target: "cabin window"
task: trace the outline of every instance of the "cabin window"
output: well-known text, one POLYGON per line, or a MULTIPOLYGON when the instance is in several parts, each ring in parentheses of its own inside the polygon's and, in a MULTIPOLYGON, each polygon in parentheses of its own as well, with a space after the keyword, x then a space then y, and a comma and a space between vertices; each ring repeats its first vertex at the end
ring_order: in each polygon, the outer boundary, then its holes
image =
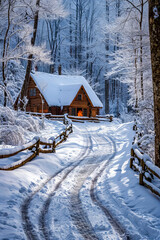
POLYGON ((36 88, 31 88, 29 92, 30 96, 36 96, 36 88))
POLYGON ((78 100, 82 100, 82 95, 80 94, 78 94, 78 100))
POLYGON ((76 116, 76 109, 74 108, 72 108, 72 116, 76 116))
POLYGON ((83 116, 82 108, 77 108, 77 115, 79 116, 83 116))
POLYGON ((87 116, 87 109, 83 109, 83 116, 87 116))

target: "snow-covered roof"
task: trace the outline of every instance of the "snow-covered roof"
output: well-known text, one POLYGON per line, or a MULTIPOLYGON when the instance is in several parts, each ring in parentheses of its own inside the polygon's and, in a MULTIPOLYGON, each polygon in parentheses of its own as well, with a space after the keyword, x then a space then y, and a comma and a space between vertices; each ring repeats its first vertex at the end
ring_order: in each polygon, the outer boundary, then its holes
POLYGON ((93 90, 84 77, 80 76, 59 75, 56 75, 42 72, 38 72, 36 71, 35 73, 31 73, 31 76, 35 82, 38 88, 45 98, 49 106, 66 106, 70 105, 81 87, 82 86, 83 86, 94 107, 103 107, 102 103, 101 102, 93 90))

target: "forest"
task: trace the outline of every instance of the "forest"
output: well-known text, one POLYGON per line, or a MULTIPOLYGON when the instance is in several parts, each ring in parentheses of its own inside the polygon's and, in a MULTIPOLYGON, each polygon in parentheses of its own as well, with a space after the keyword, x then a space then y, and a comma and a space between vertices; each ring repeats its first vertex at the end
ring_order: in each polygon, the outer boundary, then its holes
MULTIPOLYGON (((30 72, 36 67, 40 71, 56 74, 58 73, 58 67, 61 66, 62 74, 81 75, 85 77, 101 100, 103 104, 103 108, 100 114, 112 114, 116 117, 120 118, 124 121, 136 119, 138 123, 138 128, 141 136, 141 146, 154 160, 155 130, 157 129, 159 118, 154 121, 155 106, 154 101, 159 101, 159 98, 154 98, 155 89, 152 80, 152 71, 159 68, 159 63, 153 66, 153 61, 159 62, 159 55, 153 58, 158 51, 158 43, 155 47, 155 39, 160 38, 159 30, 160 20, 159 14, 160 10, 160 5, 159 1, 136 0, 92 0, 0 0, 0 109, 0 121, 4 123, 4 119, 14 107, 14 103, 21 89, 25 92, 27 87, 30 72)), ((157 152, 159 151, 159 140, 156 140, 157 152)), ((158 69, 157 72, 153 77, 159 79, 158 69)), ((20 100, 25 104, 28 100, 24 98, 20 100)), ((157 107, 157 116, 159 113, 159 107, 157 107)), ((0 143, 4 139, 0 136, 0 143)), ((155 86, 160 86, 157 81, 155 86)), ((159 139, 160 134, 156 134, 159 139)), ((160 162, 157 158, 156 162, 160 162)), ((2 128, 0 132, 2 135, 2 128)))

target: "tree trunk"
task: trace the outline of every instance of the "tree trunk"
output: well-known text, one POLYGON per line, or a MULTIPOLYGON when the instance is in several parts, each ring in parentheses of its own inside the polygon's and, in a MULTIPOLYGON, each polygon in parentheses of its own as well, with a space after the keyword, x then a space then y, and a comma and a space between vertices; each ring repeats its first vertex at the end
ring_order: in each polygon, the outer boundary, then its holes
POLYGON ((149 0, 149 20, 150 40, 151 52, 152 72, 153 83, 154 103, 154 111, 155 131, 155 164, 160 167, 160 0, 149 0))
POLYGON ((137 82, 137 74, 138 70, 137 63, 137 51, 135 47, 134 51, 135 57, 134 66, 135 64, 135 77, 134 81, 135 95, 135 107, 137 110, 138 106, 138 97, 137 82))
MULTIPOLYGON (((70 13, 69 25, 69 32, 70 36, 69 34, 70 44, 70 69, 72 69, 73 59, 72 60, 73 54, 73 48, 72 50, 73 46, 73 38, 72 40, 73 36, 72 38, 73 31, 72 27, 73 29, 72 20, 72 16, 70 13)), ((70 11, 71 13, 71 2, 70 4, 70 11)))
MULTIPOLYGON (((30 74, 32 66, 33 54, 30 54, 28 57, 28 61, 26 71, 24 83, 22 89, 21 96, 27 96, 27 93, 29 81, 30 74)), ((35 13, 34 20, 34 24, 33 35, 31 39, 31 45, 34 46, 35 44, 36 37, 38 25, 39 11, 38 9, 40 5, 40 0, 38 0, 36 1, 37 11, 35 13)))
MULTIPOLYGON (((110 96, 109 98, 110 90, 109 92, 110 86, 111 84, 109 79, 105 80, 105 113, 109 114, 110 108, 109 109, 110 101, 110 96)), ((108 54, 109 48, 109 35, 108 33, 104 36, 106 37, 105 41, 106 57, 106 70, 105 68, 106 74, 108 70, 109 56, 109 52, 108 54)), ((109 12, 110 14, 109 6, 109 2, 106 0, 106 20, 109 25, 109 12)))
POLYGON ((144 4, 143 0, 141 0, 141 5, 140 16, 140 20, 139 24, 140 28, 140 69, 141 73, 140 71, 141 86, 141 92, 142 100, 144 100, 144 85, 143 80, 144 82, 143 75, 143 38, 142 34, 143 18, 144 4))
POLYGON ((10 17, 11 5, 11 1, 9 0, 8 3, 8 10, 7 15, 8 23, 7 28, 6 30, 4 39, 3 44, 3 51, 2 55, 3 59, 2 66, 2 73, 4 88, 4 105, 6 108, 7 102, 7 95, 6 91, 7 86, 6 82, 5 69, 7 65, 7 60, 5 60, 5 56, 7 55, 7 48, 9 45, 9 43, 7 39, 10 28, 11 22, 10 17))
POLYGON ((75 57, 74 55, 75 59, 74 65, 75 69, 77 69, 77 65, 78 51, 78 16, 79 6, 79 2, 80 1, 76 0, 76 16, 75 31, 75 57))

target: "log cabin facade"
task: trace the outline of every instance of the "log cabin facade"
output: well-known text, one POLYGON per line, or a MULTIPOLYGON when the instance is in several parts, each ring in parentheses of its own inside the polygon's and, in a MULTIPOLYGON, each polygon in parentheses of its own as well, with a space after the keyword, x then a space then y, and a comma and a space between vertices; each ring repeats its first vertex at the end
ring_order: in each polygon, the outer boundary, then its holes
MULTIPOLYGON (((79 116, 94 117, 99 114, 99 109, 103 106, 101 102, 93 90, 84 78, 80 76, 75 76, 55 75, 46 73, 36 72, 35 73, 31 73, 27 95, 28 102, 26 106, 26 111, 29 112, 42 113, 42 112, 46 113, 50 113, 54 115, 61 115, 65 113, 74 116, 79 116)), ((15 105, 15 109, 22 108, 21 103, 17 98, 15 105)))

